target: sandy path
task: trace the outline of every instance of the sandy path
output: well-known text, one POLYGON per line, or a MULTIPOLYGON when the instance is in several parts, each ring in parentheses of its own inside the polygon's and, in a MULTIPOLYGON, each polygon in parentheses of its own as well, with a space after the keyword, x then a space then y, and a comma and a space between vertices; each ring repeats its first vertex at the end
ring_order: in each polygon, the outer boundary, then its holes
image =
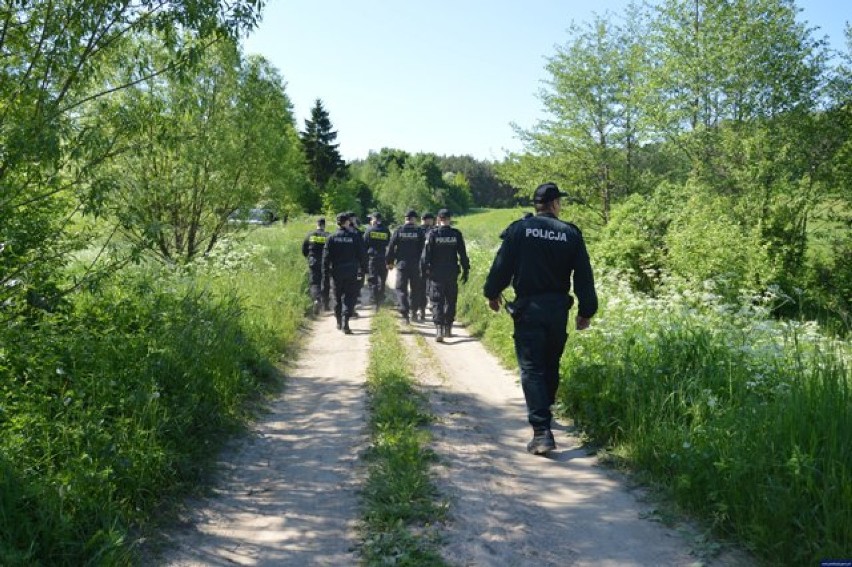
POLYGON ((308 342, 295 366, 289 370, 284 391, 254 427, 252 437, 235 440, 235 449, 222 454, 220 462, 224 471, 215 489, 215 498, 191 504, 187 526, 168 537, 175 547, 164 556, 162 565, 197 566, 241 565, 262 566, 357 565, 355 524, 359 516, 357 493, 360 483, 358 465, 359 454, 367 441, 364 385, 369 343, 370 319, 366 309, 361 308, 362 318, 352 320, 353 335, 347 337, 335 328, 334 317, 327 315, 312 323, 308 342))
POLYGON ((527 455, 525 447, 530 435, 522 392, 515 373, 505 370, 478 340, 470 338, 464 329, 454 329, 455 336, 442 344, 435 343, 432 324, 413 324, 407 338, 410 352, 421 357, 416 365, 420 382, 428 393, 433 413, 436 417, 434 448, 442 462, 436 469, 440 490, 449 497, 452 518, 446 529, 443 554, 452 565, 501 566, 551 565, 556 566, 643 566, 724 565, 743 564, 742 559, 728 556, 701 563, 691 547, 689 529, 672 529, 643 518, 652 510, 637 499, 637 493, 626 490, 622 476, 597 465, 597 458, 588 454, 564 426, 554 425, 558 449, 549 458, 527 455), (416 333, 426 337, 426 344, 415 340, 416 333))
MULTIPOLYGON (((565 427, 555 426, 559 449, 548 459, 527 454, 524 449, 529 436, 522 393, 515 374, 507 370, 461 327, 443 344, 435 344, 433 325, 416 323, 402 330, 416 373, 436 418, 433 447, 441 461, 435 470, 440 491, 448 501, 451 516, 444 529, 442 553, 452 566, 622 566, 748 565, 744 557, 730 553, 708 561, 692 544, 695 533, 684 526, 669 528, 646 518, 652 509, 641 501, 641 491, 628 490, 622 476, 597 464, 565 427)), ((254 427, 254 437, 234 441, 235 448, 219 457, 224 471, 213 498, 190 504, 186 525, 168 537, 173 545, 161 564, 179 566, 259 566, 358 565, 356 524, 359 514, 357 495, 363 473, 357 458, 367 442, 364 381, 369 345, 370 309, 361 307, 362 318, 352 320, 353 336, 345 337, 335 329, 333 317, 326 316, 312 324, 303 354, 288 374, 286 389, 254 427)))

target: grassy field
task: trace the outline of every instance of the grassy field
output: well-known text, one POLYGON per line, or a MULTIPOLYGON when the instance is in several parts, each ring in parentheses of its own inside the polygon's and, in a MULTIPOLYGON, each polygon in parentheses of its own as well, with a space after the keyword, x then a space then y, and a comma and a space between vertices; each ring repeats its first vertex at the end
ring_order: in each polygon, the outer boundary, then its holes
MULTIPOLYGON (((588 438, 608 449, 651 482, 664 488, 681 508, 705 519, 717 533, 733 537, 767 564, 804 565, 829 557, 848 557, 852 544, 852 429, 852 352, 849 343, 826 337, 814 323, 775 320, 768 315, 773 292, 747 297, 738 305, 723 304, 710 281, 697 291, 672 280, 654 298, 632 292, 617 275, 596 267, 601 309, 588 332, 571 334, 563 358, 558 405, 580 424, 588 438)), ((520 217, 521 211, 487 211, 457 219, 471 250, 472 275, 459 300, 460 315, 500 358, 511 366, 515 364, 509 316, 489 312, 481 295, 485 276, 499 244, 498 234, 509 221, 520 217)), ((588 238, 594 265, 594 234, 588 238)))

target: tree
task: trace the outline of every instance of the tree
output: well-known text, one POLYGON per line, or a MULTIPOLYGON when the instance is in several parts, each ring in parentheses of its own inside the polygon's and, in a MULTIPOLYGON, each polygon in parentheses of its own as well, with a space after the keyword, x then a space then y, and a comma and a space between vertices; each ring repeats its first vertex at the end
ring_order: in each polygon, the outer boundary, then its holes
POLYGON ((528 187, 548 179, 559 182, 578 197, 597 206, 603 221, 608 221, 613 200, 632 191, 636 185, 633 163, 636 145, 641 142, 636 87, 645 72, 640 13, 632 10, 626 27, 616 26, 610 16, 596 16, 593 22, 584 26, 574 26, 569 29, 570 39, 549 61, 546 68, 550 76, 548 87, 539 93, 548 117, 529 130, 516 129, 520 138, 524 140, 529 157, 513 157, 500 168, 512 183, 528 187))
POLYGON ((108 160, 115 142, 82 114, 87 101, 101 100, 129 85, 103 82, 100 73, 105 67, 134 64, 134 53, 126 47, 133 36, 158 30, 174 43, 177 29, 196 40, 151 71, 155 76, 166 69, 189 66, 203 47, 215 36, 233 37, 255 25, 260 3, 253 0, 238 0, 225 5, 213 0, 149 2, 130 3, 117 0, 57 0, 50 2, 5 3, 0 10, 0 124, 0 186, 4 187, 0 202, 0 304, 4 305, 4 316, 13 317, 16 306, 23 306, 25 296, 62 294, 75 284, 61 281, 62 268, 75 251, 90 241, 80 227, 83 212, 97 213, 106 186, 91 177, 94 166, 108 160))
MULTIPOLYGON (((266 60, 256 57, 243 61, 235 42, 223 40, 207 50, 195 70, 179 75, 170 73, 140 81, 102 108, 116 131, 121 129, 128 138, 125 148, 102 168, 114 188, 106 197, 114 216, 120 220, 123 232, 135 243, 170 261, 186 261, 211 250, 226 227, 229 214, 240 208, 247 209, 262 203, 294 203, 300 184, 302 151, 296 139, 290 101, 284 92, 280 75, 266 60)), ((154 39, 139 45, 139 53, 153 52, 152 60, 162 56, 163 46, 154 39)))
POLYGON ((813 110, 824 61, 824 44, 811 39, 807 28, 796 20, 796 8, 793 0, 668 0, 660 5, 651 27, 652 59, 657 62, 650 71, 646 89, 648 113, 654 130, 667 139, 675 142, 689 157, 695 175, 723 176, 728 156, 718 153, 718 136, 722 125, 740 126, 758 120, 769 120, 792 112, 813 110))
POLYGON ((309 178, 322 193, 331 179, 336 176, 344 174, 346 166, 337 149, 339 144, 332 143, 337 139, 337 132, 333 130, 333 126, 328 113, 323 106, 321 99, 317 99, 311 113, 311 118, 305 120, 305 130, 300 134, 308 166, 309 178))
POLYGON ((480 161, 468 155, 462 156, 442 156, 438 158, 440 167, 445 176, 449 173, 463 175, 471 195, 471 202, 477 206, 486 207, 503 207, 510 206, 516 203, 516 197, 517 189, 499 179, 496 174, 492 162, 480 161))

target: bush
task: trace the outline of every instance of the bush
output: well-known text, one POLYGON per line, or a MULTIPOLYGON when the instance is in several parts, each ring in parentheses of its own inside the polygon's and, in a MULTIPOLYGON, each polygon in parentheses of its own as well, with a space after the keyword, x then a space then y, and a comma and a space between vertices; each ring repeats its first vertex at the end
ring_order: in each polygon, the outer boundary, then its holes
POLYGON ((278 356, 298 339, 298 327, 307 309, 301 256, 296 252, 302 235, 275 227, 251 233, 256 240, 274 239, 275 245, 236 246, 223 258, 205 260, 183 272, 151 267, 123 271, 96 290, 76 293, 65 311, 41 316, 31 326, 9 325, 0 328, 0 546, 0 562, 4 565, 124 565, 130 563, 135 542, 129 539, 130 529, 143 530, 162 506, 193 487, 203 477, 226 434, 236 430, 249 415, 246 402, 271 385, 278 356), (280 294, 281 285, 294 287, 291 294, 280 294), (236 270, 229 262, 244 265, 247 270, 236 270), (240 287, 252 278, 257 283, 240 287))

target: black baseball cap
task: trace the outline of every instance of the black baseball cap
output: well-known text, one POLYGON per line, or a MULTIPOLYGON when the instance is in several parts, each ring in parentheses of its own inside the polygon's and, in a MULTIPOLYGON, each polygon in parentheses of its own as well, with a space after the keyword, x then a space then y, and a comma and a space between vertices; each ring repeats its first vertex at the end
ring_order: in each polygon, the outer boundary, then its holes
POLYGON ((375 211, 368 216, 371 216, 369 217, 377 220, 382 219, 382 215, 379 211, 375 211))
POLYGON ((437 216, 439 218, 448 218, 452 216, 450 211, 448 209, 444 208, 439 210, 437 216))
POLYGON ((318 223, 316 224, 323 224, 323 226, 326 222, 326 221, 325 217, 319 217, 316 222, 318 223))
POLYGON ((426 212, 422 215, 422 219, 434 219, 435 217, 436 216, 432 213, 430 212, 426 212))
POLYGON ((406 212, 405 217, 406 218, 420 218, 415 210, 411 209, 406 212))
POLYGON ((350 215, 346 212, 338 213, 336 218, 338 224, 342 224, 346 222, 350 219, 350 215))
POLYGON ((559 190, 558 186, 555 183, 550 182, 539 185, 536 189, 533 196, 534 203, 541 204, 547 203, 561 197, 567 197, 568 194, 559 190))

